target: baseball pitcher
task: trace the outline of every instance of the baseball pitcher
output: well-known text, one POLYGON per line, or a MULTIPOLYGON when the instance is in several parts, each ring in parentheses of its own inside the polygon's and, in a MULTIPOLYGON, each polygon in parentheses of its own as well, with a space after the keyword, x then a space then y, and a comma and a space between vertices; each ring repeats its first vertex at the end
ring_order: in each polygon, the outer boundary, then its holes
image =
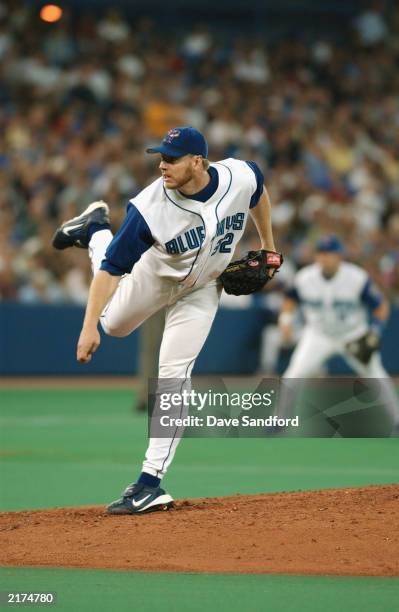
MULTIPOLYGON (((119 337, 128 335, 161 308, 166 308, 165 324, 159 359, 159 378, 189 380, 196 359, 208 335, 218 307, 222 286, 232 293, 248 292, 260 289, 280 266, 282 258, 275 250, 271 225, 270 204, 261 171, 255 163, 232 158, 209 164, 207 142, 202 134, 192 127, 178 127, 168 131, 160 146, 146 150, 151 154, 159 154, 161 176, 128 203, 126 219, 114 237, 110 231, 108 205, 103 202, 94 202, 79 216, 64 223, 55 233, 53 244, 58 250, 74 246, 88 249, 94 276, 91 286, 84 321, 77 348, 77 359, 82 363, 88 363, 100 344, 99 321, 106 334, 119 337), (259 234, 261 250, 250 254, 231 268, 227 268, 243 232, 250 213, 259 234)), ((136 482, 128 486, 119 499, 108 506, 107 511, 112 514, 141 513, 171 507, 173 499, 159 485, 173 459, 180 436, 176 435, 171 438, 150 438, 141 473, 136 482)))

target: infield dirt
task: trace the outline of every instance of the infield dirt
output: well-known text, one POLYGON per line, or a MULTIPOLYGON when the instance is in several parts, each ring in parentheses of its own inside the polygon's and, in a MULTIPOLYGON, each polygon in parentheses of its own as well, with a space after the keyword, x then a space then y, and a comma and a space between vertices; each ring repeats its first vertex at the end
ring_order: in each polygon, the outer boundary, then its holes
POLYGON ((275 573, 295 574, 399 576, 399 484, 343 489, 237 496, 176 501, 176 507, 169 511, 136 516, 106 516, 103 506, 68 508, 0 513, 0 563, 4 566, 42 566, 188 572, 275 573))

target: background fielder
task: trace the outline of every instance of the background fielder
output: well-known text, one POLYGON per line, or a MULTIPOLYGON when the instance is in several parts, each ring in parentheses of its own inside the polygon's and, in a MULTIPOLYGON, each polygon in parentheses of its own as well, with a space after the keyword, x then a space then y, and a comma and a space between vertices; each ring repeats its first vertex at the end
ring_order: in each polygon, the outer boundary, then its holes
MULTIPOLYGON (((292 337, 295 311, 299 305, 305 321, 305 326, 283 377, 297 379, 317 376, 328 359, 336 355, 341 356, 355 373, 365 378, 379 379, 382 400, 392 419, 393 425, 399 424, 399 413, 396 394, 388 374, 382 364, 379 348, 381 335, 389 314, 388 304, 365 270, 355 264, 343 261, 344 248, 336 236, 326 236, 317 243, 316 263, 303 268, 296 274, 293 286, 287 293, 279 319, 279 324, 284 341, 289 341, 292 337)), ((281 409, 286 411, 288 399, 283 399, 281 409)), ((292 403, 293 394, 289 398, 292 403)))
MULTIPOLYGON (((207 159, 208 149, 204 136, 194 128, 180 127, 168 131, 161 145, 146 152, 161 154, 160 168, 162 177, 156 180, 130 201, 125 221, 114 238, 109 227, 108 206, 103 202, 95 202, 81 215, 63 224, 53 239, 54 247, 62 249, 71 246, 88 247, 94 275, 77 350, 77 359, 86 364, 101 342, 97 327, 99 320, 106 334, 122 337, 128 335, 149 317, 162 308, 166 307, 165 326, 159 355, 159 379, 184 379, 187 386, 196 359, 207 337, 216 313, 221 292, 220 275, 226 268, 243 233, 250 209, 259 235, 262 249, 275 251, 270 218, 270 204, 263 182, 263 176, 255 163, 232 159, 210 164, 207 159)), ((108 507, 108 512, 116 514, 134 513, 168 507, 173 500, 159 485, 172 460, 180 437, 169 438, 151 438, 139 479, 125 490, 122 497, 108 507)))

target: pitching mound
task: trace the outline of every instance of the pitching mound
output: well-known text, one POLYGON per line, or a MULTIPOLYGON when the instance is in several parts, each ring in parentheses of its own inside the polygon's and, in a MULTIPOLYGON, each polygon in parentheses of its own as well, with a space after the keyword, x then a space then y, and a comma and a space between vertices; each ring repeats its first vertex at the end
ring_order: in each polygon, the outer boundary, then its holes
POLYGON ((174 510, 144 515, 115 517, 105 515, 103 507, 88 507, 0 513, 0 564, 12 566, 51 566, 185 572, 213 572, 399 576, 399 485, 343 489, 225 497, 178 501, 174 510))

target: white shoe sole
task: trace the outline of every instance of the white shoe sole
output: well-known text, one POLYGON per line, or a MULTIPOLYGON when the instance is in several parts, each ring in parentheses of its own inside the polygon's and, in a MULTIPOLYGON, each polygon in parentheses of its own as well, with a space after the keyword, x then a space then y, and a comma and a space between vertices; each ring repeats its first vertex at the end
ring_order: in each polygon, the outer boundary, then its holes
POLYGON ((103 201, 96 201, 98 202, 94 202, 87 207, 81 214, 75 217, 70 219, 64 223, 62 227, 74 221, 80 220, 80 219, 88 214, 89 214, 98 208, 104 208, 107 212, 108 215, 109 213, 109 208, 107 204, 103 201))
POLYGON ((135 512, 141 512, 148 511, 149 508, 156 506, 168 505, 172 503, 173 499, 169 494, 165 494, 158 497, 154 500, 140 509, 135 508, 135 512))

